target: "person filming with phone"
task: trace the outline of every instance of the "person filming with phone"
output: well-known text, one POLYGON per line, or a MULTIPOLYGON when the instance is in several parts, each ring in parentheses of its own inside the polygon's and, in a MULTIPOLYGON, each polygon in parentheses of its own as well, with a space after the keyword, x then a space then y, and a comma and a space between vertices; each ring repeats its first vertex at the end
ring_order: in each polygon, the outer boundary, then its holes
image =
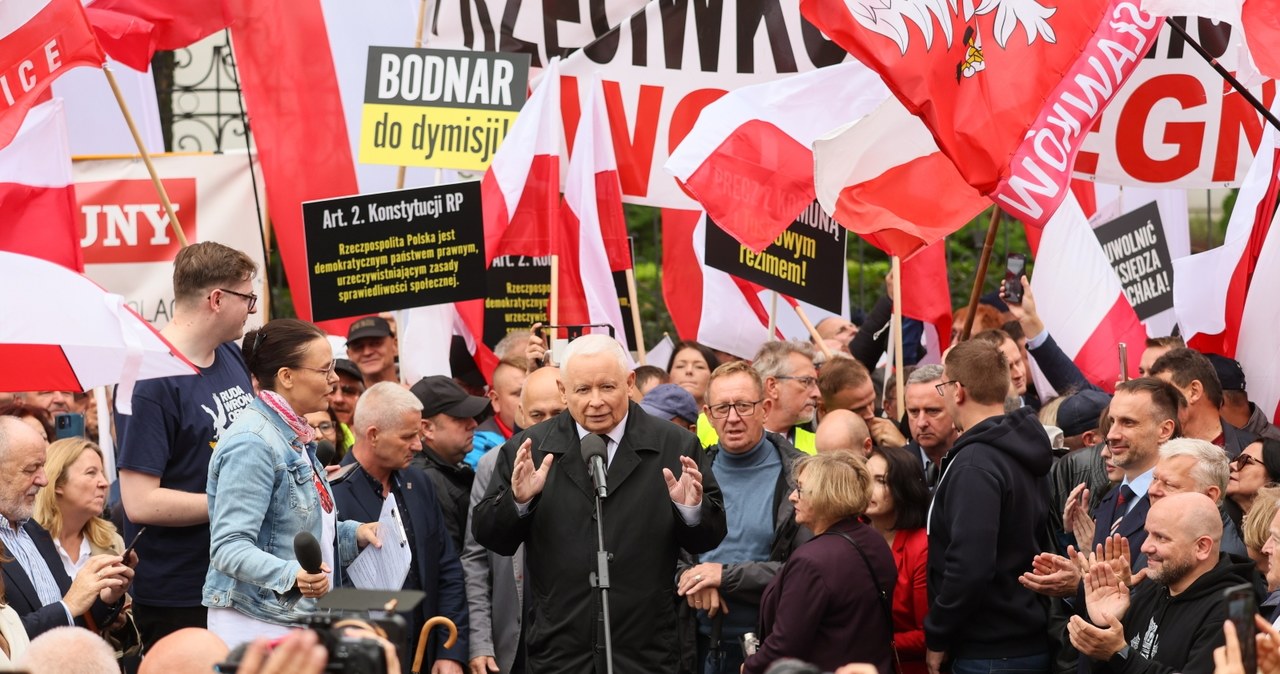
POLYGON ((1130 579, 1125 568, 1118 576, 1108 562, 1093 563, 1084 579, 1086 615, 1072 616, 1068 624, 1070 640, 1080 653, 1094 662, 1094 671, 1137 673, 1213 671, 1213 650, 1224 643, 1222 626, 1227 614, 1222 591, 1254 579, 1251 561, 1238 561, 1220 552, 1222 521, 1217 507, 1209 497, 1199 493, 1170 494, 1152 505, 1146 519, 1147 536, 1141 548, 1149 560, 1143 572, 1130 579), (1131 587, 1126 583, 1142 579, 1131 587))

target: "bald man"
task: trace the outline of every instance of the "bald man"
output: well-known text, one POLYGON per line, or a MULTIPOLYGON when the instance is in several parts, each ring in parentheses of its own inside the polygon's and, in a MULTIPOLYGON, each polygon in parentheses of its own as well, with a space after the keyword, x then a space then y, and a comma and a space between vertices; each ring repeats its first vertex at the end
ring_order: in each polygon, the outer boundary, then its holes
POLYGON ((225 660, 228 654, 228 646, 216 635, 207 629, 193 628, 185 628, 167 635, 149 649, 138 670, 138 674, 206 674, 212 671, 215 665, 225 660))
POLYGON ((823 417, 817 428, 815 443, 818 453, 824 453, 842 450, 853 450, 869 457, 873 443, 866 423, 861 416, 847 409, 837 409, 829 412, 823 417))
POLYGON ((520 397, 520 401, 515 413, 515 421, 517 425, 517 431, 525 429, 556 415, 565 408, 564 400, 559 388, 560 370, 555 367, 543 367, 535 370, 527 375, 520 397))
POLYGON ((1214 670, 1213 650, 1223 643, 1222 625, 1227 615, 1222 591, 1235 585, 1251 583, 1255 573, 1252 561, 1237 562, 1219 551, 1223 528, 1219 512, 1213 500, 1204 494, 1187 492, 1165 496, 1152 504, 1146 518, 1147 537, 1141 548, 1148 558, 1144 579, 1129 590, 1105 562, 1094 565, 1085 579, 1087 618, 1073 615, 1068 626, 1071 642, 1083 655, 1095 661, 1094 671, 1127 672, 1208 672, 1214 670))

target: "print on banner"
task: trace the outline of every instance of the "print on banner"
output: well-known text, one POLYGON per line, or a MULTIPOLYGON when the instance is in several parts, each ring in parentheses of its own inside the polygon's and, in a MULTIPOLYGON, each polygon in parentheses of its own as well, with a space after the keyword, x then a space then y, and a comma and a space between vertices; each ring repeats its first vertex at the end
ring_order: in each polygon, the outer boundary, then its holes
MULTIPOLYGON (((85 264, 99 264, 172 261, 179 250, 179 244, 167 214, 150 180, 116 180, 96 182, 77 182, 75 188, 80 219, 80 241, 85 264)), ((161 180, 188 241, 198 241, 196 183, 194 178, 161 180)))
POLYGON ((497 256, 486 273, 486 294, 484 302, 484 333, 482 341, 492 348, 511 331, 528 329, 535 322, 546 323, 551 284, 550 273, 550 256, 535 257, 525 256, 497 256))
POLYGON ((485 296, 483 230, 481 226, 480 182, 462 183, 306 202, 302 204, 313 316, 316 321, 473 299, 485 296))
POLYGON ((368 56, 360 137, 359 161, 363 163, 432 167, 476 171, 485 171, 526 99, 529 64, 529 55, 370 46, 368 56))
POLYGON ((828 216, 816 201, 809 205, 781 235, 762 252, 756 253, 736 240, 709 219, 706 231, 705 256, 707 265, 788 296, 836 313, 842 310, 842 277, 845 272, 845 252, 847 231, 828 216))
POLYGON ((1094 232, 1121 281, 1124 293, 1140 319, 1144 320, 1173 307, 1173 268, 1156 201, 1095 228, 1094 232))

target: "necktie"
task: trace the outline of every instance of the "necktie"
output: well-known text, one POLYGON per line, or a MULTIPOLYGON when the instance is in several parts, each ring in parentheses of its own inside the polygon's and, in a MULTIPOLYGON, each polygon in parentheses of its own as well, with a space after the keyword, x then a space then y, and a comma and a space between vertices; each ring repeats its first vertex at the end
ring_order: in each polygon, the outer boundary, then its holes
POLYGON ((1113 514, 1113 519, 1110 528, 1110 534, 1114 535, 1117 531, 1128 509, 1128 505, 1136 495, 1128 485, 1121 485, 1117 497, 1115 510, 1113 514))
POLYGON ((925 477, 927 486, 932 490, 936 487, 939 479, 940 470, 938 464, 935 462, 930 462, 925 471, 925 477))
POLYGON ((596 435, 603 441, 605 449, 605 466, 606 470, 611 462, 611 455, 609 451, 611 440, 609 436, 601 434, 596 435))

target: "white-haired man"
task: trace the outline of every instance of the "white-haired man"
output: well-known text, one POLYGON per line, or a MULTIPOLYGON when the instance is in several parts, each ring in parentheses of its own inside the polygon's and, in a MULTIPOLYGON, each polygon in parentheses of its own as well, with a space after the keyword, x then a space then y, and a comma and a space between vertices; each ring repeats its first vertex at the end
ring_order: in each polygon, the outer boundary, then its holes
POLYGON ((650 417, 627 397, 633 379, 620 344, 605 335, 585 335, 570 343, 562 359, 562 388, 568 412, 527 430, 507 441, 485 498, 474 508, 472 530, 477 542, 500 554, 509 555, 523 542, 532 589, 527 598, 527 671, 606 672, 597 591, 587 580, 596 569, 596 527, 593 483, 581 449, 582 438, 592 433, 600 437, 606 446, 608 495, 603 520, 604 542, 612 555, 610 596, 614 671, 620 674, 677 671, 680 654, 676 648, 675 569, 678 549, 700 554, 716 547, 727 533, 721 493, 695 436, 666 421, 650 417))
MULTIPOLYGON (((1159 449, 1159 458, 1153 472, 1153 478, 1148 491, 1148 496, 1152 504, 1169 495, 1190 492, 1200 493, 1210 497, 1221 511, 1230 473, 1230 466, 1225 453, 1218 447, 1210 442, 1193 438, 1175 438, 1164 443, 1159 449)), ((1223 532, 1221 542, 1221 551, 1246 559, 1247 553, 1240 530, 1226 513, 1222 511, 1223 532)))

